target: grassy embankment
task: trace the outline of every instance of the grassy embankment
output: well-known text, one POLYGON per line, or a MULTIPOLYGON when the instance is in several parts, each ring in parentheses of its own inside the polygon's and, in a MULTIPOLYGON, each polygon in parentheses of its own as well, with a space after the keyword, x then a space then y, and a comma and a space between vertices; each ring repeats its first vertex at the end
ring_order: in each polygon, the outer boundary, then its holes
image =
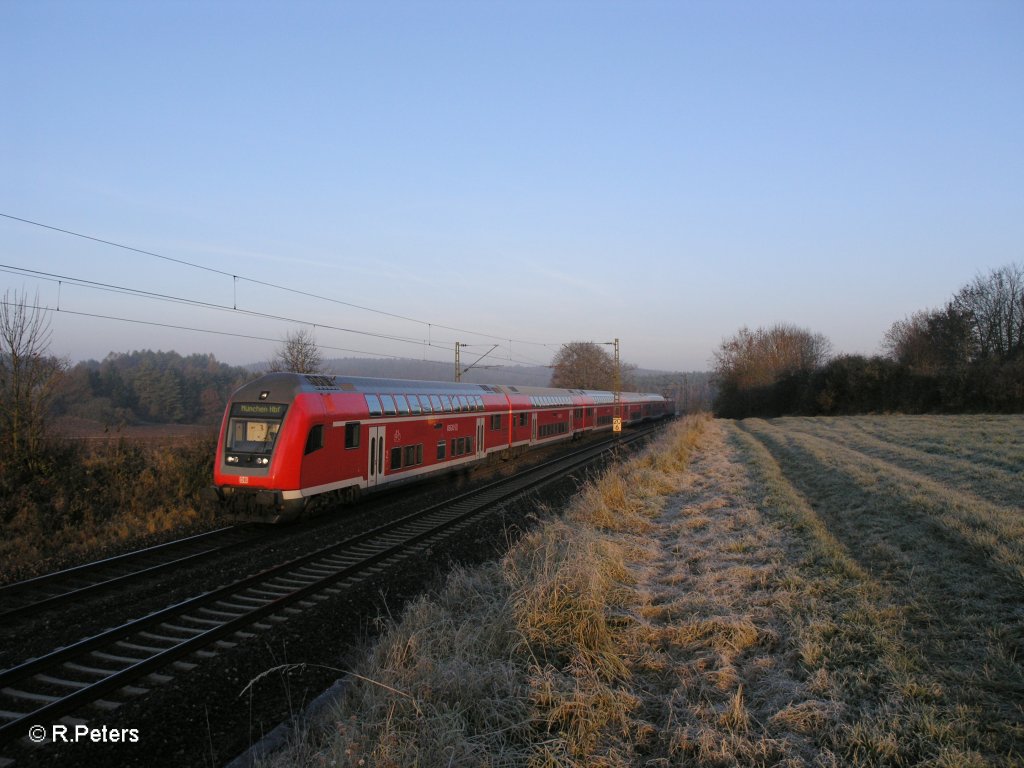
POLYGON ((957 766, 1020 765, 1024 757, 1024 514, 1021 510, 1024 420, 1020 417, 870 418, 728 422, 692 418, 677 424, 659 444, 582 491, 564 516, 525 537, 500 563, 454 574, 441 594, 417 601, 369 653, 328 722, 274 762, 281 765, 465 765, 522 766, 665 765, 908 765, 957 766))
POLYGON ((216 444, 210 439, 192 438, 185 440, 133 440, 117 439, 83 442, 55 439, 30 468, 0 470, 0 583, 28 577, 145 544, 155 537, 212 525, 212 510, 204 508, 198 500, 199 488, 212 482, 212 459, 216 444))

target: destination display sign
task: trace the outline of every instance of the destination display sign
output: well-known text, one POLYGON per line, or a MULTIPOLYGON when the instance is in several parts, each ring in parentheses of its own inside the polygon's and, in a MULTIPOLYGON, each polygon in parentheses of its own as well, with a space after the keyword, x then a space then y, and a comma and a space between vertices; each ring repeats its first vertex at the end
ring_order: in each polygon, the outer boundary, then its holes
POLYGON ((278 419, 283 418, 285 412, 288 406, 286 404, 266 403, 241 403, 237 402, 232 405, 231 412, 231 416, 236 416, 255 418, 271 418, 278 419))

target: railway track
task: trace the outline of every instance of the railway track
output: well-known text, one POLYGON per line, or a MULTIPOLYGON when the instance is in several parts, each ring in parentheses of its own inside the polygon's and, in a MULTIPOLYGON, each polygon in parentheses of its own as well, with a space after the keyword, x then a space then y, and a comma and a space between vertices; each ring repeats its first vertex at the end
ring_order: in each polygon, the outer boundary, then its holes
POLYGON ((253 541, 253 530, 246 526, 229 526, 208 532, 59 571, 0 587, 0 622, 7 622, 48 610, 151 576, 196 563, 211 556, 221 554, 253 541))
POLYGON ((196 596, 35 658, 0 672, 0 747, 25 738, 30 726, 45 723, 78 724, 89 717, 88 706, 107 713, 188 671, 206 659, 319 604, 362 580, 430 548, 437 541, 512 498, 557 479, 595 460, 616 446, 646 438, 651 430, 644 430, 617 441, 608 440, 552 460, 342 540, 240 580, 196 596))

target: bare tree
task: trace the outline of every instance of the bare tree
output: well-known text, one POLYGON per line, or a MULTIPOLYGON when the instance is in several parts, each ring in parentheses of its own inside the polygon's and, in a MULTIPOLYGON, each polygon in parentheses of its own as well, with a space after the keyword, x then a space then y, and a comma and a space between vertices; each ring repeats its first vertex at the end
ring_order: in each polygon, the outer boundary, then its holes
POLYGON ((779 324, 769 328, 752 331, 744 327, 734 337, 724 340, 719 349, 714 352, 715 372, 719 381, 733 385, 738 389, 771 385, 786 375, 812 371, 826 362, 830 353, 831 343, 822 335, 787 324, 779 324))
POLYGON ((67 366, 66 362, 48 355, 51 333, 48 315, 38 304, 38 293, 30 304, 26 293, 12 293, 6 290, 0 308, 0 449, 6 457, 18 460, 29 460, 41 450, 45 437, 50 408, 67 366))
POLYGON ((988 275, 976 277, 974 281, 960 290, 950 303, 950 308, 954 309, 967 320, 974 347, 972 356, 976 359, 993 359, 1005 361, 1024 353, 1024 266, 1011 264, 991 271, 988 275))
POLYGON ((908 318, 895 322, 885 334, 883 347, 890 358, 917 373, 932 375, 968 364, 975 356, 971 330, 971 321, 968 314, 951 302, 943 309, 916 312, 908 318))
POLYGON ((286 371, 311 374, 322 373, 323 360, 312 331, 304 329, 287 334, 282 346, 270 362, 269 371, 274 372, 286 371))
POLYGON ((554 359, 551 387, 612 390, 615 386, 615 358, 600 346, 591 342, 572 342, 562 346, 554 359))

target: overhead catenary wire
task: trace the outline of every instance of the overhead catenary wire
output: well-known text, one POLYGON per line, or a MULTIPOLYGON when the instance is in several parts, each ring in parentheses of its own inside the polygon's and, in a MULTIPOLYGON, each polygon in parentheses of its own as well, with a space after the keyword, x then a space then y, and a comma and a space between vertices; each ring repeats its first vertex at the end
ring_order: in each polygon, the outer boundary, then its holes
MULTIPOLYGON (((232 278, 233 285, 237 286, 237 281, 241 280, 257 285, 360 310, 426 326, 430 328, 440 328, 448 331, 521 344, 549 348, 561 344, 518 339, 510 339, 504 335, 496 335, 435 323, 326 296, 291 287, 240 275, 147 250, 40 222, 0 212, 0 217, 67 235, 87 240, 211 273, 232 278)), ((237 307, 237 290, 235 296, 235 304, 237 307)))
MULTIPOLYGON (((60 313, 84 317, 130 323, 134 324, 215 335, 227 337, 279 343, 280 339, 249 334, 195 327, 131 318, 65 309, 60 309, 60 313)), ((317 344, 322 349, 399 360, 408 360, 436 364, 440 366, 450 366, 450 362, 437 360, 413 358, 397 355, 317 344)), ((59 312, 54 308, 40 305, 26 304, 21 305, 5 300, 0 300, 0 304, 11 307, 18 306, 23 306, 28 309, 45 312, 59 312)))
MULTIPOLYGON (((0 272, 31 277, 41 280, 57 283, 59 292, 65 284, 89 289, 139 297, 149 300, 161 301, 282 322, 305 325, 310 327, 365 336, 378 339, 442 349, 447 349, 449 345, 441 342, 380 333, 333 325, 326 323, 245 309, 184 297, 175 296, 98 281, 0 263, 0 272)), ((506 359, 513 363, 528 365, 546 365, 541 362, 515 359, 510 355, 506 359)), ((108 319, 120 319, 125 322, 132 322, 132 318, 115 318, 110 316, 79 312, 86 316, 104 317, 108 319)), ((239 334, 243 338, 263 338, 239 334)), ((57 311, 62 311, 58 300, 57 311)), ((332 348, 321 344, 324 349, 332 348)))

